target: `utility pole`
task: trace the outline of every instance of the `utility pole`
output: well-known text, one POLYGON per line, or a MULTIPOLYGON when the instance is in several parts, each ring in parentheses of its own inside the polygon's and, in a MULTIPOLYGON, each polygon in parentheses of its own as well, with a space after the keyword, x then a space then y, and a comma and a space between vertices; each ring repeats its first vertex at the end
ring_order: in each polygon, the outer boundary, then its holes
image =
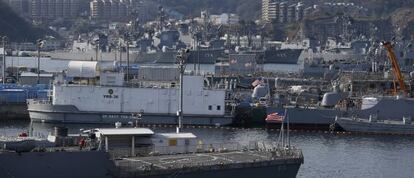
POLYGON ((129 70, 130 66, 129 51, 129 39, 127 39, 126 42, 126 51, 127 55, 126 53, 127 57, 126 55, 127 59, 125 60, 127 60, 127 64, 126 75, 127 76, 126 81, 129 82, 129 70))
POLYGON ((2 63, 3 61, 2 72, 2 83, 5 84, 6 78, 5 80, 6 76, 5 74, 6 66, 6 41, 7 37, 5 36, 2 37, 3 53, 3 59, 2 63))
POLYGON ((121 41, 119 39, 119 45, 118 43, 119 51, 119 62, 122 70, 122 56, 123 50, 121 41))
POLYGON ((183 110, 183 77, 185 69, 185 66, 186 54, 189 53, 189 49, 184 49, 180 51, 179 52, 177 56, 178 67, 180 75, 179 76, 180 83, 179 94, 179 108, 177 112, 178 120, 178 127, 176 128, 176 132, 179 133, 182 128, 183 110))
POLYGON ((38 57, 37 60, 37 84, 40 84, 40 51, 44 44, 44 40, 40 39, 38 39, 37 42, 37 54, 38 52, 37 57, 38 57))
POLYGON ((127 65, 126 72, 126 81, 128 84, 130 75, 129 70, 130 66, 129 51, 130 35, 130 33, 129 32, 125 32, 123 35, 123 37, 126 47, 125 45, 126 51, 126 61, 127 65))
POLYGON ((115 54, 114 55, 115 61, 117 61, 117 56, 118 46, 117 48, 116 44, 113 45, 114 49, 111 48, 111 53, 112 51, 113 50, 115 54))
POLYGON ((96 54, 95 58, 95 61, 98 61, 99 59, 99 50, 100 46, 99 42, 100 44, 99 38, 94 41, 95 45, 95 51, 96 49, 95 53, 96 52, 95 56, 96 54))

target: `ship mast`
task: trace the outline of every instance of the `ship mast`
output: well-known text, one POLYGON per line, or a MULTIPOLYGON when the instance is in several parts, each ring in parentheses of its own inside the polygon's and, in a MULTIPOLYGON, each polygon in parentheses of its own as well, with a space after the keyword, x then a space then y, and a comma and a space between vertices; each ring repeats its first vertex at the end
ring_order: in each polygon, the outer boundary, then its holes
POLYGON ((176 132, 179 133, 182 128, 183 110, 183 77, 185 69, 185 65, 186 55, 189 51, 189 49, 183 49, 178 52, 177 58, 179 73, 179 83, 180 81, 179 90, 179 107, 177 112, 178 120, 178 125, 176 129, 176 132))

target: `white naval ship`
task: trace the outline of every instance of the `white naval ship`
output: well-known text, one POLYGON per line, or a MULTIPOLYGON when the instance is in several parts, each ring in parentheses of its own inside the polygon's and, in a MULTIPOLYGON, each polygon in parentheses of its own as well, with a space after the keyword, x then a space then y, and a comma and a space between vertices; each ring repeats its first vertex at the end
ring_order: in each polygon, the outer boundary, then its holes
MULTIPOLYGON (((43 122, 82 123, 111 123, 120 122, 124 123, 133 122, 138 122, 142 124, 178 124, 177 114, 179 102, 179 87, 176 81, 172 82, 144 82, 136 81, 135 83, 125 82, 123 72, 112 69, 108 69, 95 61, 70 61, 65 78, 63 77, 58 78, 54 81, 51 96, 48 100, 28 100, 28 109, 31 120, 43 122), (73 78, 72 82, 67 82, 68 77, 73 78)), ((183 75, 183 100, 185 101, 183 107, 185 119, 182 124, 199 125, 227 125, 232 123, 232 115, 226 102, 226 89, 214 87, 209 85, 205 86, 204 76, 195 75, 183 75)))

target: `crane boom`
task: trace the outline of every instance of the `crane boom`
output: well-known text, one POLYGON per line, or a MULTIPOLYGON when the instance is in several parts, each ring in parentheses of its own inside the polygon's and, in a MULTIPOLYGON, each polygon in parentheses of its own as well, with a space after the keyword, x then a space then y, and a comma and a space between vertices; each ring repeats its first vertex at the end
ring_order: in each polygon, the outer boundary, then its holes
MULTIPOLYGON (((401 73, 401 71, 395 54, 393 50, 393 48, 390 42, 382 42, 381 44, 387 49, 388 57, 391 63, 394 75, 397 80, 398 80, 400 88, 404 93, 405 94, 407 94, 407 88, 405 84, 403 76, 401 73)), ((397 93, 397 88, 398 87, 394 86, 394 92, 397 93)))

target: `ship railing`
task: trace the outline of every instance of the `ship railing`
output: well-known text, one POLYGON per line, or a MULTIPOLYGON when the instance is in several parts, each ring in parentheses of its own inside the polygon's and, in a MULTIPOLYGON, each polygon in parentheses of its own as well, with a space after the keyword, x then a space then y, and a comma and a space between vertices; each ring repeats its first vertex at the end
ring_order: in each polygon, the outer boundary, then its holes
POLYGON ((249 148, 252 150, 256 150, 265 152, 269 153, 272 157, 282 157, 287 156, 292 157, 292 156, 300 158, 301 157, 303 157, 302 152, 302 151, 294 146, 290 146, 286 145, 284 146, 275 142, 258 142, 254 141, 249 143, 249 148))
POLYGON ((132 149, 129 147, 116 147, 118 148, 109 149, 108 153, 112 159, 116 159, 128 157, 141 156, 145 156, 150 154, 152 150, 152 148, 150 147, 141 147, 137 148, 137 146, 134 150, 134 153, 132 153, 132 149))
POLYGON ((116 159, 121 158, 141 156, 161 155, 184 154, 214 153, 215 152, 220 153, 238 151, 242 152, 247 151, 256 151, 260 152, 268 157, 276 158, 291 157, 301 157, 301 150, 294 147, 285 147, 277 146, 277 144, 273 143, 255 142, 251 142, 247 145, 242 145, 237 142, 225 142, 221 143, 212 143, 191 145, 181 146, 151 146, 135 147, 133 152, 132 147, 119 147, 111 149, 108 151, 112 159, 116 159))
MULTIPOLYGON (((157 163, 149 164, 143 164, 143 162, 138 159, 132 158, 128 161, 124 161, 116 162, 119 171, 133 177, 139 177, 140 175, 163 174, 174 174, 182 172, 180 171, 201 170, 217 170, 229 168, 249 168, 259 166, 266 166, 277 165, 277 164, 290 162, 295 163, 303 163, 303 156, 301 150, 292 148, 288 149, 278 150, 283 154, 289 154, 292 156, 275 156, 275 151, 263 152, 256 152, 250 153, 256 156, 253 160, 248 158, 244 159, 235 158, 233 154, 221 154, 216 156, 220 159, 208 159, 201 161, 191 161, 176 163, 178 164, 158 165, 157 163)), ((192 155, 188 156, 186 154, 185 159, 193 159, 192 155)), ((127 160, 130 158, 124 158, 127 160)))
POLYGON ((51 101, 47 99, 32 99, 28 100, 29 104, 51 104, 51 101))
POLYGON ((119 147, 111 149, 108 151, 110 155, 113 159, 128 157, 143 156, 155 155, 176 154, 194 154, 199 153, 216 152, 239 151, 243 150, 247 150, 250 148, 243 147, 240 143, 232 142, 221 143, 217 143, 199 144, 183 146, 154 146, 134 147, 134 153, 132 152, 132 148, 128 147, 119 147))

